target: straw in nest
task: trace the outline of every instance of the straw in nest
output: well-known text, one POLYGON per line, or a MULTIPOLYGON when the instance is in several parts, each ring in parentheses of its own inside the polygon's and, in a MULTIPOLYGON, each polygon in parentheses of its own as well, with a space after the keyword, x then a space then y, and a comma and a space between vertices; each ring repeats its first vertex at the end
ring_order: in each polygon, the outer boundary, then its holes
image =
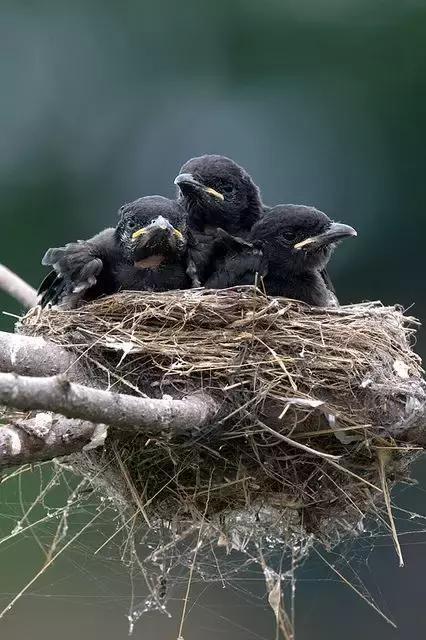
POLYGON ((405 439, 405 431, 424 398, 421 362, 412 349, 417 321, 405 315, 400 308, 368 303, 333 309, 315 309, 290 300, 269 298, 250 288, 221 291, 177 291, 158 294, 124 292, 69 311, 54 309, 27 314, 19 330, 30 335, 42 335, 79 353, 95 384, 129 393, 181 397, 195 389, 202 389, 221 401, 223 409, 215 423, 194 434, 154 436, 145 433, 125 440, 111 432, 103 452, 73 458, 73 467, 103 483, 110 495, 120 495, 129 508, 136 509, 157 539, 156 551, 149 558, 164 559, 171 548, 174 556, 179 543, 189 535, 201 535, 202 546, 208 547, 212 542, 245 551, 250 548, 294 546, 296 541, 305 548, 314 537, 331 546, 346 536, 359 534, 366 515, 389 513, 388 486, 408 477, 408 466, 418 451, 405 439))

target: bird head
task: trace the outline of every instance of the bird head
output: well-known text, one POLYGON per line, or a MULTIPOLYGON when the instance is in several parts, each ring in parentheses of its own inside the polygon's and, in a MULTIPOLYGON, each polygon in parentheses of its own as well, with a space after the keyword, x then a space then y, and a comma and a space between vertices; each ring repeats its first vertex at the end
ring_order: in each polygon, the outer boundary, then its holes
POLYGON ((298 205, 279 205, 272 208, 252 230, 252 236, 256 246, 260 246, 270 265, 285 265, 286 269, 296 272, 301 272, 325 268, 337 243, 346 238, 357 235, 356 230, 345 224, 334 222, 324 213, 313 207, 298 205))
POLYGON ((186 211, 176 202, 160 196, 147 196, 123 206, 119 212, 120 219, 116 229, 117 238, 122 247, 126 257, 139 268, 158 268, 160 264, 174 262, 184 255, 186 246, 185 227, 186 211))
POLYGON ((262 204, 259 190, 248 173, 240 166, 232 160, 224 156, 216 155, 205 155, 188 160, 181 168, 179 174, 173 182, 178 186, 177 195, 178 200, 189 213, 189 224, 194 226, 201 230, 206 226, 221 227, 230 232, 238 233, 242 230, 249 230, 262 214, 262 204))

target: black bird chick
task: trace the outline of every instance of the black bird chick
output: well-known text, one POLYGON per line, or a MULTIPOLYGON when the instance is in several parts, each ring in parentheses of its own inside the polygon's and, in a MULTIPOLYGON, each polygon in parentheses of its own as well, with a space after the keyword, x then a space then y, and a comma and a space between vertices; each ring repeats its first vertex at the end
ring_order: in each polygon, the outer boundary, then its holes
POLYGON ((186 272, 186 212, 177 202, 160 196, 148 196, 124 206, 120 211, 120 220, 115 231, 116 241, 120 248, 123 258, 114 269, 118 289, 162 291, 187 288, 190 284, 186 272))
POLYGON ((219 265, 216 272, 206 283, 207 287, 218 288, 255 283, 256 273, 262 277, 267 295, 282 296, 303 301, 313 306, 335 306, 337 300, 327 287, 322 275, 337 243, 345 238, 357 235, 356 231, 348 225, 334 222, 324 213, 312 207, 300 205, 278 205, 267 212, 260 221, 255 224, 249 238, 254 247, 227 256, 219 265))
POLYGON ((247 237, 254 223, 262 216, 263 210, 259 189, 254 183, 248 172, 231 159, 220 155, 205 155, 188 160, 182 167, 174 182, 178 187, 177 199, 188 213, 188 271, 194 287, 203 284, 212 272, 214 263, 221 251, 226 253, 227 242, 234 244, 247 237), (218 227, 227 233, 216 234, 218 227))
POLYGON ((147 196, 125 205, 119 211, 120 218, 116 228, 108 228, 88 240, 69 244, 64 247, 51 249, 46 252, 42 262, 55 268, 45 279, 39 289, 41 307, 50 304, 62 304, 68 307, 75 307, 82 301, 88 301, 124 289, 161 291, 189 287, 189 282, 186 273, 186 246, 185 229, 186 212, 177 202, 158 196, 147 196))

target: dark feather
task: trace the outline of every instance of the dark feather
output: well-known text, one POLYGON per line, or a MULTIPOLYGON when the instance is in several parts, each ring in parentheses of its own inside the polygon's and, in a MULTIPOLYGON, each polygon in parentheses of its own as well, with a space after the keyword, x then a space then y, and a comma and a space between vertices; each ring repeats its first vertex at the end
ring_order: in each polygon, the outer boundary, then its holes
POLYGON ((219 155, 206 155, 190 160, 183 165, 175 181, 178 186, 178 200, 186 209, 188 216, 188 272, 195 287, 204 284, 214 272, 215 260, 226 245, 224 238, 220 238, 217 232, 218 227, 230 235, 245 239, 253 225, 262 216, 262 204, 259 190, 246 170, 230 159, 219 155))
POLYGON ((345 225, 336 225, 322 212, 314 208, 300 205, 280 205, 268 210, 260 220, 253 227, 249 238, 253 246, 237 252, 234 250, 217 263, 215 273, 207 282, 207 286, 217 288, 254 283, 257 274, 261 277, 267 294, 274 296, 282 296, 303 301, 314 306, 334 306, 338 304, 335 295, 329 289, 324 280, 324 274, 335 244, 344 237, 356 234, 353 229, 345 225))
POLYGON ((64 247, 48 249, 43 259, 43 264, 53 266, 54 270, 48 274, 39 289, 41 305, 60 304, 70 307, 123 289, 142 290, 166 290, 174 288, 185 288, 189 283, 186 274, 185 251, 186 247, 185 230, 186 213, 177 202, 158 196, 151 196, 139 199, 122 207, 119 213, 120 217, 117 227, 106 229, 87 241, 80 241, 68 244, 64 247), (141 268, 142 263, 152 256, 156 256, 161 264, 156 268, 141 268), (139 229, 144 229, 143 234, 134 238, 134 232, 139 229))

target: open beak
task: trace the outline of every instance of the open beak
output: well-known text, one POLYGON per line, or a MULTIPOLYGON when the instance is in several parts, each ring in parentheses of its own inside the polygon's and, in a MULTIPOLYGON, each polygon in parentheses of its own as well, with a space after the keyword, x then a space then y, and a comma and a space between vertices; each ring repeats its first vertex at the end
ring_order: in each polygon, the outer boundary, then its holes
POLYGON ((212 188, 204 185, 193 177, 192 174, 184 173, 179 175, 175 178, 174 183, 180 188, 182 192, 186 191, 201 191, 208 194, 213 197, 223 202, 224 198, 223 194, 212 188))
POLYGON ((174 228, 168 220, 162 216, 159 216, 154 220, 147 226, 139 229, 132 234, 132 240, 135 240, 143 235, 150 233, 159 229, 164 230, 170 230, 179 240, 183 240, 183 235, 178 229, 174 228))
POLYGON ((295 244, 293 249, 299 250, 305 248, 318 248, 338 241, 348 237, 357 236, 357 231, 349 225, 333 222, 327 231, 319 235, 307 238, 295 244))

